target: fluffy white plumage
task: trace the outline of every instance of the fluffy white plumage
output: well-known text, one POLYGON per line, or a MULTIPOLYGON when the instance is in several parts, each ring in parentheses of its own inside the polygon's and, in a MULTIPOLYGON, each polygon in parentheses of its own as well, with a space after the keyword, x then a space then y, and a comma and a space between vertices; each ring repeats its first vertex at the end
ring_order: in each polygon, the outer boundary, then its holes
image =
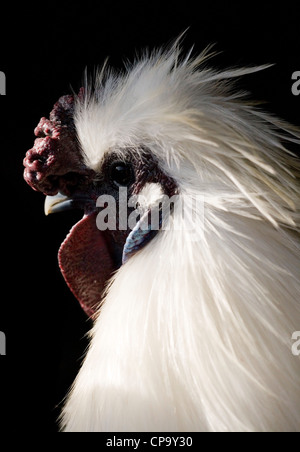
MULTIPOLYGON (((62 429, 69 431, 295 431, 300 427, 300 357, 291 354, 292 332, 300 330, 299 193, 299 164, 281 143, 291 141, 299 143, 300 132, 246 102, 242 95, 233 91, 231 79, 261 69, 255 68, 219 72, 206 68, 207 52, 196 58, 182 58, 177 44, 169 49, 148 54, 131 66, 126 73, 116 75, 104 68, 97 76, 95 89, 88 90, 84 101, 78 101, 75 116, 76 129, 87 162, 91 168, 101 172, 102 155, 118 148, 146 146, 158 159, 161 169, 175 180, 179 188, 179 196, 192 201, 195 197, 204 196, 204 218, 199 219, 198 240, 190 241, 186 230, 160 231, 152 241, 118 270, 111 281, 91 334, 91 343, 85 360, 67 399, 62 415, 62 429)), ((177 215, 176 222, 186 221, 177 215)))

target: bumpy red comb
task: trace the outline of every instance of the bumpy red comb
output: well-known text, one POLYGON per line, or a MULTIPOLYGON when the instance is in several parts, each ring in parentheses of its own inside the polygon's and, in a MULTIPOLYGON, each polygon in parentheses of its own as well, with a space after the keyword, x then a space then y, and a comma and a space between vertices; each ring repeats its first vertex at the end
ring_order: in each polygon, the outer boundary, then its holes
MULTIPOLYGON (((33 148, 26 152, 26 156, 23 163, 25 167, 24 174, 25 181, 35 190, 42 192, 47 195, 55 195, 59 191, 69 196, 72 186, 77 184, 78 176, 83 176, 88 175, 91 171, 84 163, 76 135, 73 117, 74 109, 74 96, 70 95, 66 95, 59 98, 50 114, 49 119, 42 117, 38 125, 34 131, 36 138, 33 148)), ((81 88, 79 95, 81 97, 83 93, 81 88)))

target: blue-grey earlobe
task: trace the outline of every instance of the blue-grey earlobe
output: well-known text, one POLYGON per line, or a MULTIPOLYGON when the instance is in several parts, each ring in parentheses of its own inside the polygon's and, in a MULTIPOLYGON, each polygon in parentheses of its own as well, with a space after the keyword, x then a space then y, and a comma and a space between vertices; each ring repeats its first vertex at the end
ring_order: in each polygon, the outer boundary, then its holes
POLYGON ((142 248, 150 241, 156 236, 161 227, 162 222, 161 207, 158 213, 158 222, 154 222, 159 224, 153 224, 153 218, 152 217, 153 211, 150 209, 145 212, 127 237, 123 250, 122 261, 122 265, 133 255, 142 248))

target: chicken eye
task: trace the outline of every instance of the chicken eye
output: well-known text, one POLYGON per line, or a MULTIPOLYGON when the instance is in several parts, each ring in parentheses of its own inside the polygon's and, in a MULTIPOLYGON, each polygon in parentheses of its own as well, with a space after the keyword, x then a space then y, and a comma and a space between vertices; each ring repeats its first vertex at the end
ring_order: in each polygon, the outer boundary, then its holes
POLYGON ((112 164, 110 168, 110 177, 114 184, 119 187, 124 186, 128 187, 135 181, 133 169, 131 164, 119 161, 117 161, 112 164))

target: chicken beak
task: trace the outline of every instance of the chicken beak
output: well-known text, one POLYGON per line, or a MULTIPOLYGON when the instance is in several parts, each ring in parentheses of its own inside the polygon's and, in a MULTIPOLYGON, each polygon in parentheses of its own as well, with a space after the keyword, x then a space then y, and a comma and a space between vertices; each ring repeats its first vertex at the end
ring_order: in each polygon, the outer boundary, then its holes
POLYGON ((57 195, 51 196, 47 195, 45 199, 44 207, 44 211, 45 215, 47 215, 53 213, 57 213, 62 211, 69 210, 73 208, 73 199, 69 198, 66 196, 58 192, 57 195))

